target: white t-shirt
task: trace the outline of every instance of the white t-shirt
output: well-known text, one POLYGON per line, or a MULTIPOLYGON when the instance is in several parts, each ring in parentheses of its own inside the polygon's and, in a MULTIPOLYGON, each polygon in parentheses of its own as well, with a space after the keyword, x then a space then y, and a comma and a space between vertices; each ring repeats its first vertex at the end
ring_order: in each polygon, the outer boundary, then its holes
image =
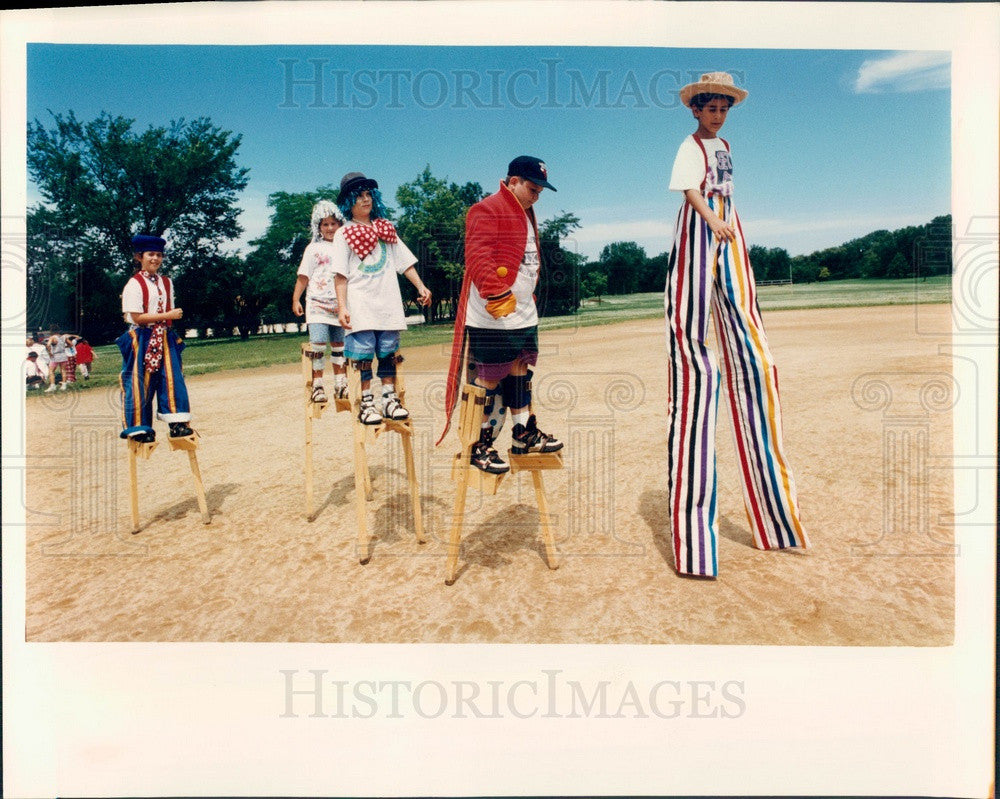
POLYGON ((473 285, 469 293, 466 315, 466 326, 478 328, 515 330, 538 325, 538 317, 534 294, 539 276, 539 258, 538 247, 533 227, 529 221, 525 252, 516 277, 511 289, 516 301, 515 312, 500 318, 494 318, 486 309, 486 302, 473 285))
POLYGON ((44 345, 36 344, 26 349, 27 354, 33 352, 38 356, 34 359, 26 358, 26 363, 30 365, 33 363, 38 375, 47 378, 49 370, 48 363, 48 352, 45 353, 45 359, 44 361, 41 353, 45 350, 44 345))
POLYGON ((297 274, 306 276, 308 280, 305 296, 305 323, 324 323, 334 325, 339 325, 333 266, 335 252, 333 243, 325 240, 309 243, 304 252, 297 274))
MULTIPOLYGON (((149 310, 143 308, 143 295, 141 287, 136 280, 130 278, 125 284, 122 294, 122 309, 126 323, 135 324, 130 314, 156 313, 158 298, 162 296, 166 299, 165 281, 161 278, 154 283, 151 279, 147 277, 145 272, 139 272, 139 279, 145 281, 149 292, 149 310)), ((170 284, 170 307, 174 307, 173 282, 171 279, 170 284)), ((166 301, 163 308, 167 307, 166 301)))
POLYGON ((379 239, 374 249, 362 261, 350 247, 345 237, 345 230, 358 223, 349 222, 336 231, 333 243, 333 272, 348 277, 346 302, 351 321, 351 332, 370 330, 402 330, 406 328, 405 317, 398 277, 418 260, 399 237, 393 245, 379 239))
POLYGON ((40 365, 37 360, 28 358, 24 363, 25 378, 35 378, 33 377, 43 378, 47 377, 47 372, 43 372, 40 365))
POLYGON ((705 181, 704 192, 717 192, 729 197, 733 191, 732 175, 733 171, 730 154, 724 142, 718 138, 700 140, 705 149, 705 155, 693 136, 688 136, 682 142, 676 155, 670 179, 669 189, 683 192, 690 189, 700 190, 703 181, 705 181), (708 173, 705 167, 706 153, 708 162, 708 173))
POLYGON ((35 352, 38 356, 37 363, 44 377, 48 375, 48 366, 50 359, 48 351, 44 344, 40 343, 36 343, 26 349, 29 352, 35 352))

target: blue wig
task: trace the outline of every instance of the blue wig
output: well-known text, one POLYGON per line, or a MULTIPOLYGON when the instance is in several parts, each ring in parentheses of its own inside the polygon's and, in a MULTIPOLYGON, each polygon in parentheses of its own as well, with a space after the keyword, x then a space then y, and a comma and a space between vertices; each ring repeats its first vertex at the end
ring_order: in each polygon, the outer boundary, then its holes
POLYGON ((371 219, 388 219, 389 215, 388 211, 383 201, 379 189, 360 189, 352 191, 345 197, 340 197, 339 202, 337 204, 347 220, 352 220, 352 209, 358 198, 363 191, 370 191, 373 200, 371 214, 371 219))

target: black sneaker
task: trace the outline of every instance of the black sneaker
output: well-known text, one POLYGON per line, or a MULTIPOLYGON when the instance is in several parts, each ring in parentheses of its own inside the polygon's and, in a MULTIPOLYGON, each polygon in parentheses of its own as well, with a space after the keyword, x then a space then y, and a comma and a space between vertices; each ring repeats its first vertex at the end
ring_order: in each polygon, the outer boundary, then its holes
POLYGON ((194 431, 184 422, 169 423, 169 434, 171 438, 178 438, 191 436, 194 431))
POLYGON ((502 460, 497 451, 480 440, 474 444, 472 448, 470 463, 474 466, 482 471, 493 474, 502 474, 508 472, 510 468, 509 464, 502 460))
POLYGON ((530 414, 527 425, 515 424, 512 434, 512 443, 511 450, 513 454, 544 453, 556 452, 563 448, 563 443, 554 437, 541 432, 537 427, 535 414, 530 414))
POLYGON ((138 433, 129 437, 130 439, 139 443, 153 443, 155 440, 155 431, 147 431, 138 433))

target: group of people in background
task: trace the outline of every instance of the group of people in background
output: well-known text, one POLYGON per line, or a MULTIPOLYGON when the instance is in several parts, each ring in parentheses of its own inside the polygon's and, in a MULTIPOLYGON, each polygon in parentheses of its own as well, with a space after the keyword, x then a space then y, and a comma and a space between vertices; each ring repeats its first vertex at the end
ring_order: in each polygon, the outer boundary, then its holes
POLYGON ((41 390, 45 386, 44 392, 54 392, 58 389, 65 390, 77 384, 77 372, 85 380, 89 380, 91 367, 95 357, 94 351, 85 338, 73 333, 62 333, 58 327, 53 327, 50 333, 36 332, 32 338, 26 339, 26 355, 24 365, 25 384, 28 390, 41 390))

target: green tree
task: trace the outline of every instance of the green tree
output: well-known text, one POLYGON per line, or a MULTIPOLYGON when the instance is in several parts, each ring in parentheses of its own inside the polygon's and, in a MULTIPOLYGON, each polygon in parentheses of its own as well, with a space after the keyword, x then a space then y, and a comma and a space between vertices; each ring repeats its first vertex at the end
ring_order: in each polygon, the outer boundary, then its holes
MULTIPOLYGON (((29 211, 36 239, 39 231, 59 225, 58 235, 73 242, 69 251, 59 253, 59 263, 52 268, 36 263, 29 266, 29 273, 74 272, 61 285, 62 291, 89 275, 88 286, 100 286, 94 275, 102 272, 118 294, 124 278, 133 271, 130 240, 135 233, 143 232, 169 237, 170 246, 165 263, 168 273, 182 276, 191 265, 217 255, 223 243, 239 235, 237 196, 247 184, 247 170, 238 167, 235 157, 242 137, 216 127, 207 118, 174 121, 136 133, 133 120, 104 113, 89 123, 81 123, 71 111, 66 116, 54 114, 51 129, 36 120, 29 123, 27 133, 27 163, 29 175, 43 201, 29 211)), ((81 306, 83 317, 99 327, 111 324, 102 309, 81 306)), ((198 285, 184 285, 179 292, 179 305, 202 290, 198 285)), ((35 246, 31 257, 55 257, 53 247, 35 246)), ((95 299, 84 291, 78 292, 72 302, 86 303, 95 299)), ((75 327, 76 320, 64 320, 75 327)))
POLYGON ((640 277, 647 260, 645 250, 635 242, 631 241, 610 243, 603 248, 599 260, 603 264, 603 268, 608 277, 608 293, 613 295, 630 294, 638 291, 640 277))
POLYGON ((593 266, 597 268, 589 268, 582 274, 580 294, 582 299, 591 298, 596 298, 599 303, 601 301, 601 297, 607 293, 607 276, 604 272, 600 270, 600 265, 592 265, 588 264, 588 267, 593 266))
POLYGON ((845 277, 876 278, 885 277, 887 267, 892 254, 895 250, 895 245, 892 234, 884 229, 867 234, 860 238, 845 243, 843 247, 852 261, 851 267, 845 277))
POLYGON ((250 242, 251 249, 243 264, 231 265, 236 280, 226 280, 223 304, 227 320, 226 327, 239 327, 241 337, 245 338, 263 322, 270 324, 301 322, 291 311, 291 298, 298 267, 305 249, 311 240, 310 221, 313 207, 320 199, 335 200, 339 189, 327 184, 309 192, 291 193, 280 190, 269 195, 267 204, 271 211, 267 228, 263 234, 250 242))
POLYGON ((815 282, 818 278, 821 267, 811 256, 800 255, 792 258, 791 263, 793 279, 793 283, 808 283, 815 282))
POLYGON ((788 280, 791 276, 791 259, 787 251, 782 248, 766 248, 759 245, 752 245, 748 253, 756 281, 763 281, 788 280))
POLYGON ((948 274, 952 273, 952 222, 950 214, 933 218, 929 224, 921 227, 914 243, 914 275, 918 274, 925 279, 929 275, 948 274))
MULTIPOLYGON (((398 187, 395 197, 401 211, 397 225, 400 236, 418 258, 418 268, 422 280, 432 293, 432 303, 427 312, 430 321, 454 317, 463 274, 465 217, 469 208, 484 197, 482 187, 477 183, 456 184, 433 176, 428 164, 415 179, 398 187)), ((415 303, 416 291, 408 281, 401 281, 404 300, 415 303)))
POLYGON ((542 265, 537 293, 539 316, 555 316, 575 313, 579 307, 580 295, 579 275, 585 257, 562 246, 562 241, 571 237, 572 232, 580 227, 580 219, 574 214, 562 210, 558 215, 543 222, 539 228, 540 245, 542 265))
MULTIPOLYGON (((28 125, 28 170, 46 205, 58 208, 64 219, 73 226, 73 236, 88 235, 131 261, 130 240, 135 233, 170 234, 172 263, 186 262, 189 256, 198 255, 238 236, 242 231, 237 221, 240 211, 235 204, 239 193, 246 186, 248 170, 237 167, 235 157, 242 137, 216 127, 206 118, 173 121, 166 127, 150 127, 140 134, 133 131, 134 120, 104 114, 84 125, 71 112, 66 116, 54 114, 54 128, 49 130, 36 120, 28 125)), ((128 273, 132 266, 125 265, 121 272, 128 273)))
POLYGON ((891 278, 898 278, 909 277, 913 275, 912 268, 904 255, 900 252, 896 252, 889 263, 886 272, 886 277, 891 278))
POLYGON ((647 259, 640 272, 639 283, 636 289, 640 292, 662 292, 665 288, 667 271, 669 264, 669 252, 665 252, 647 259))

